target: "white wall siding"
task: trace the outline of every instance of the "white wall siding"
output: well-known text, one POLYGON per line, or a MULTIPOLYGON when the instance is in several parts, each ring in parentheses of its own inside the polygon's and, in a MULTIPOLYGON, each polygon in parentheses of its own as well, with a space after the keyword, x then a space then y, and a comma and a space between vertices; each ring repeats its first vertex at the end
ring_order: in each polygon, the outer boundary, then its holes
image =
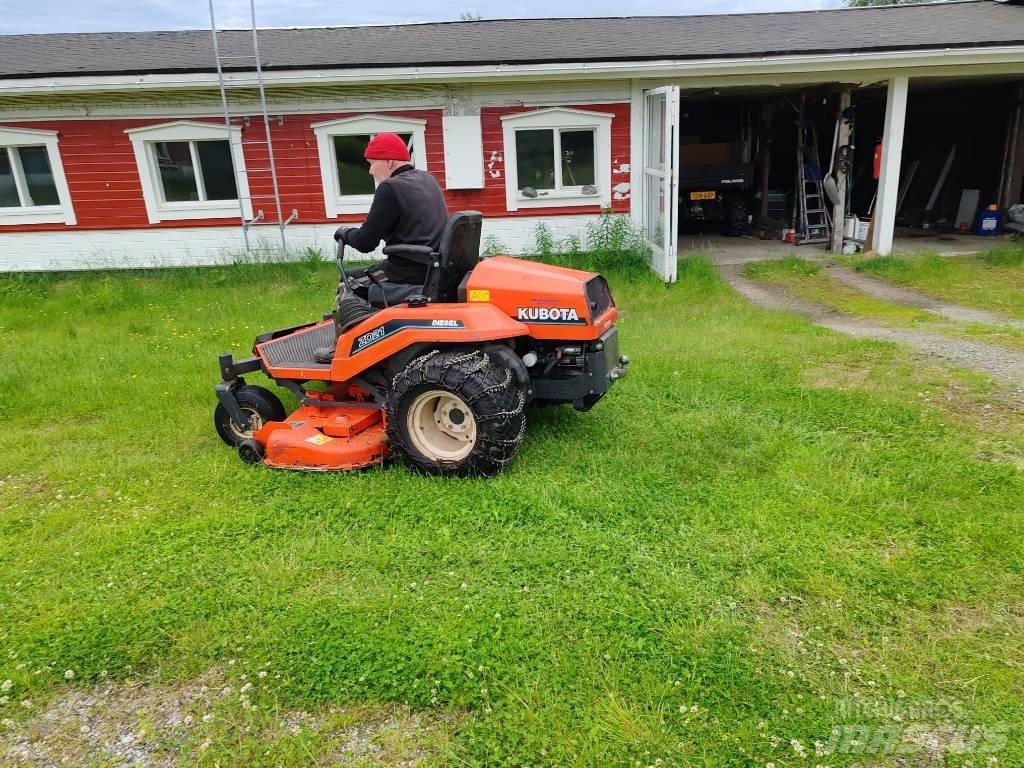
MULTIPOLYGON (((385 86, 307 86, 287 88, 267 88, 268 108, 272 114, 309 114, 351 112, 378 112, 399 109, 444 108, 451 114, 477 114, 480 108, 507 106, 555 106, 625 102, 630 100, 630 83, 626 80, 602 81, 577 80, 562 82, 493 82, 444 85, 415 83, 385 86)), ((44 92, 15 96, 0 95, 0 114, 4 121, 27 121, 45 119, 93 119, 136 118, 223 117, 219 91, 207 88, 182 91, 134 90, 84 94, 53 94, 44 92)), ((259 113, 258 90, 232 91, 232 113, 238 115, 259 113)))
MULTIPOLYGON (((0 233, 0 272, 168 267, 222 264, 244 258, 244 243, 240 226, 226 227, 204 227, 52 232, 16 232, 0 233)), ((533 247, 536 225, 543 221, 557 240, 573 235, 584 239, 586 223, 595 219, 595 215, 580 216, 511 217, 487 219, 484 223, 483 237, 500 243, 504 252, 519 254, 533 247)), ((289 249, 296 258, 307 247, 318 248, 329 259, 334 254, 333 224, 291 225, 286 232, 289 249)), ((264 244, 273 250, 280 243, 277 228, 263 227, 250 231, 250 240, 255 245, 264 244)))

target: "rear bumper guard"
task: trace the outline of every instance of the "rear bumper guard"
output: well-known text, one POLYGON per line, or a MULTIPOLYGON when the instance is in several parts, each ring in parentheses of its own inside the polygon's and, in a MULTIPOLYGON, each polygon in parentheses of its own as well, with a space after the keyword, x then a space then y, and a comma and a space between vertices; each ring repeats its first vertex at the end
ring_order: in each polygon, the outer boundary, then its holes
POLYGON ((629 357, 619 355, 618 336, 618 328, 612 328, 594 342, 584 356, 583 372, 578 375, 563 379, 533 379, 534 396, 537 400, 558 403, 572 403, 577 410, 589 410, 610 388, 614 382, 625 377, 628 373, 629 357))

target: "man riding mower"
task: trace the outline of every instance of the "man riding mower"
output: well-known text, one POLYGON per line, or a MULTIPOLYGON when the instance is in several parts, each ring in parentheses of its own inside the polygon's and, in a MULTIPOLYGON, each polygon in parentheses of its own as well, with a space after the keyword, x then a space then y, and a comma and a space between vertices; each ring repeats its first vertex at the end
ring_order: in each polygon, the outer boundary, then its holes
POLYGON ((425 246, 395 245, 384 248, 385 256, 397 255, 426 266, 426 281, 399 303, 391 303, 383 292, 379 302, 368 303, 350 290, 344 270, 344 242, 338 243, 338 264, 341 274, 335 309, 326 319, 258 335, 251 357, 235 361, 230 353, 219 356, 222 380, 216 387, 215 428, 226 443, 237 447, 242 460, 282 468, 318 471, 354 469, 378 464, 395 454, 420 471, 443 475, 494 475, 513 459, 524 436, 526 403, 570 403, 580 410, 589 410, 627 370, 629 359, 618 354, 617 311, 603 276, 504 256, 479 259, 481 214, 467 210, 450 216, 436 252, 425 246), (280 400, 267 389, 246 384, 243 374, 260 371, 298 397, 300 406, 288 416, 280 400))

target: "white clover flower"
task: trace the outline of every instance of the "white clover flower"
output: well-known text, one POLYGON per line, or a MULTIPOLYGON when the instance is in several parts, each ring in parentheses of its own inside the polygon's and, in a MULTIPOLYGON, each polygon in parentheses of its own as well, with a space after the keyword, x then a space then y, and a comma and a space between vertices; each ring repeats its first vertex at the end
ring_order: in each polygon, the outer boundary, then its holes
POLYGON ((258 674, 259 679, 260 678, 265 678, 268 674, 266 670, 261 670, 258 674))
POLYGON ((0 696, 0 705, 4 705, 8 703, 9 699, 10 698, 6 695, 2 696, 0 696))
POLYGON ((13 683, 11 679, 6 679, 0 685, 0 690, 5 692, 11 690, 13 683))
POLYGON ((69 669, 64 672, 64 677, 66 680, 70 680, 74 678, 75 674, 73 670, 69 669))

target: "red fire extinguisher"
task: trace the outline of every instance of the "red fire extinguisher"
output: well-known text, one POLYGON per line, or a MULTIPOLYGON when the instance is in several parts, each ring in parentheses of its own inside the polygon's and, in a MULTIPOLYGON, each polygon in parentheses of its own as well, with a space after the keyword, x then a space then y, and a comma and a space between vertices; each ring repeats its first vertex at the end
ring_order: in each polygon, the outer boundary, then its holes
POLYGON ((881 161, 883 144, 880 142, 874 146, 873 161, 873 179, 877 181, 880 177, 881 161))

